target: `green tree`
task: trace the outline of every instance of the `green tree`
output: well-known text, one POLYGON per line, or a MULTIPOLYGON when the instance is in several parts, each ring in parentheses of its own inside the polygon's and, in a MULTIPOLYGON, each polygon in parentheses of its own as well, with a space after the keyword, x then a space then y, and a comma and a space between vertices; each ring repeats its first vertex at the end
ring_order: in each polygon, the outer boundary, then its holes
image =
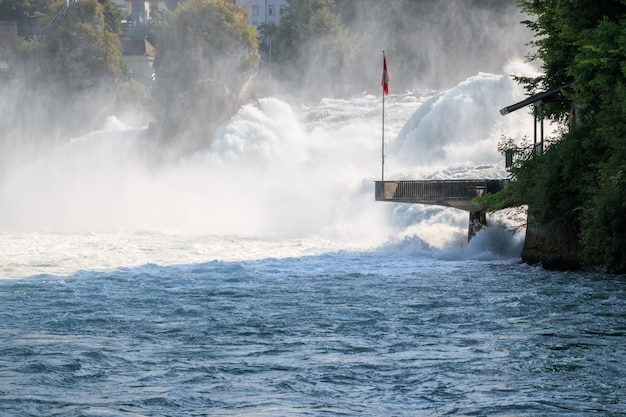
POLYGON ((256 28, 247 24, 248 14, 247 9, 225 0, 188 0, 176 9, 158 40, 158 52, 155 64, 157 78, 154 93, 155 102, 160 119, 161 138, 170 142, 176 142, 185 149, 194 149, 199 143, 206 144, 212 140, 216 127, 233 114, 241 103, 242 91, 257 71, 259 59, 257 49, 256 28))
MULTIPOLYGON (((74 5, 55 31, 44 42, 20 37, 13 75, 3 87, 3 98, 6 102, 6 110, 0 117, 0 130, 6 133, 0 142, 16 141, 44 146, 56 144, 58 140, 66 140, 99 127, 105 117, 111 114, 118 82, 121 77, 123 64, 119 36, 107 30, 105 11, 106 4, 111 4, 111 0, 82 0, 74 5)), ((31 19, 35 16, 40 16, 43 26, 54 17, 59 10, 66 5, 65 0, 9 0, 9 4, 31 19)))
MULTIPOLYGON (((548 249, 582 256, 582 264, 601 264, 612 272, 626 272, 626 223, 622 214, 626 205, 626 74, 626 2, 611 0, 538 0, 528 1, 520 1, 521 8, 537 18, 526 23, 536 32, 537 59, 541 61, 544 72, 540 78, 523 80, 530 91, 553 88, 573 80, 573 87, 567 96, 577 104, 576 120, 569 120, 569 130, 541 156, 529 155, 512 171, 518 180, 508 190, 489 202, 493 208, 509 204, 528 204, 530 214, 546 231, 548 249)), ((552 106, 550 115, 557 120, 568 120, 566 108, 552 106)))
POLYGON ((31 53, 31 63, 36 63, 39 70, 32 74, 30 84, 36 88, 41 96, 51 103, 46 105, 48 112, 41 117, 42 124, 58 128, 60 137, 70 134, 81 134, 99 125, 110 112, 119 80, 122 75, 123 62, 119 35, 106 31, 104 8, 97 0, 82 0, 73 6, 57 30, 36 48, 34 57, 31 53))
POLYGON ((168 10, 161 10, 157 9, 152 11, 151 9, 150 18, 146 26, 146 39, 154 46, 158 49, 158 40, 159 36, 165 29, 172 14, 172 12, 168 10))
POLYGON ((335 10, 335 0, 288 0, 287 13, 278 27, 265 27, 267 37, 271 38, 272 52, 272 58, 275 63, 276 73, 280 79, 289 81, 297 86, 298 91, 304 93, 307 89, 314 90, 318 94, 328 94, 341 93, 342 80, 349 76, 344 73, 352 58, 352 43, 348 34, 335 10))
MULTIPOLYGON (((532 43, 536 48, 536 54, 530 58, 541 62, 543 74, 535 79, 522 79, 531 93, 558 87, 575 78, 572 72, 572 67, 580 53, 587 47, 586 43, 590 35, 598 29, 598 25, 606 19, 615 22, 619 22, 624 14, 626 7, 625 1, 617 0, 520 0, 519 3, 522 10, 536 18, 524 22, 529 28, 535 32, 535 39, 532 43)), ((564 121, 567 117, 567 109, 561 107, 549 114, 564 121)), ((555 110, 553 106, 547 110, 555 110)))
POLYGON ((121 35, 121 23, 124 19, 124 15, 121 9, 111 0, 98 0, 102 7, 103 16, 105 25, 105 29, 106 31, 114 34, 121 35))
POLYGON ((42 65, 46 79, 64 86, 67 91, 75 92, 92 87, 96 87, 105 82, 114 82, 120 77, 123 64, 121 50, 121 43, 119 37, 115 34, 105 30, 103 6, 96 0, 83 0, 73 7, 69 15, 58 30, 46 43, 43 47, 45 52, 42 65))
POLYGON ((0 21, 13 21, 18 23, 18 34, 23 37, 35 35, 36 21, 40 18, 47 16, 60 0, 0 0, 0 21))
POLYGON ((604 17, 595 29, 581 32, 582 46, 569 70, 570 74, 575 78, 576 98, 583 112, 583 122, 594 130, 585 139, 587 146, 592 146, 596 154, 591 168, 594 174, 594 183, 582 213, 582 229, 581 238, 586 250, 591 256, 606 260, 609 269, 615 271, 626 271, 626 238, 623 212, 626 207, 626 18, 626 10, 622 10, 618 20, 604 17))
POLYGON ((23 0, 24 1, 6 0, 0 0, 0 20, 7 21, 16 21, 25 17, 29 17, 33 14, 33 10, 34 6, 31 1, 23 0))

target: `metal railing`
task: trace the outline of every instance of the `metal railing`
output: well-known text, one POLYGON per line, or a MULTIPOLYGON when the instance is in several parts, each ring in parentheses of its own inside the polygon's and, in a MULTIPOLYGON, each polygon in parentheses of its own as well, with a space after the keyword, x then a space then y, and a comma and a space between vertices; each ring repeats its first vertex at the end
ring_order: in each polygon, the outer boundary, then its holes
POLYGON ((419 180, 415 181, 376 181, 376 200, 381 201, 388 201, 409 202, 417 200, 470 200, 486 193, 496 192, 502 189, 508 180, 419 180))
POLYGON ((66 3, 40 33, 38 36, 39 41, 44 42, 50 36, 55 32, 59 25, 65 18, 68 12, 79 0, 67 0, 66 3))

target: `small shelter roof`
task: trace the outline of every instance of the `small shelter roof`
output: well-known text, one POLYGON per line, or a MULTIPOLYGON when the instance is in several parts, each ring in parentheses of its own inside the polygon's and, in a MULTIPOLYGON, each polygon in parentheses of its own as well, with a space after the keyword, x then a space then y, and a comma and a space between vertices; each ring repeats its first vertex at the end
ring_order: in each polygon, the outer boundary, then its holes
POLYGON ((122 41, 123 56, 146 56, 150 58, 154 58, 156 54, 155 53, 155 49, 149 41, 145 39, 126 39, 122 41))
POLYGON ((524 100, 509 106, 505 107, 500 110, 500 114, 503 116, 526 106, 540 102, 562 102, 568 100, 562 96, 561 91, 570 87, 571 87, 574 82, 573 81, 549 90, 532 96, 524 100))

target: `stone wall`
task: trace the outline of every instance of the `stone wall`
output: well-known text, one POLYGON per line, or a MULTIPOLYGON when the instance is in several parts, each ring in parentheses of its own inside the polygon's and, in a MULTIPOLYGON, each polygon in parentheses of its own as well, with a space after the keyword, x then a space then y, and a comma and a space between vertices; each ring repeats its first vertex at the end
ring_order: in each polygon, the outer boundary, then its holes
MULTIPOLYGON (((529 213, 528 218, 525 242, 522 254, 522 261, 529 264, 539 264, 546 269, 553 270, 576 270, 587 269, 594 263, 584 259, 580 245, 576 242, 572 242, 562 236, 546 233, 533 219, 529 213)), ((600 269, 597 266, 591 269, 600 269)))

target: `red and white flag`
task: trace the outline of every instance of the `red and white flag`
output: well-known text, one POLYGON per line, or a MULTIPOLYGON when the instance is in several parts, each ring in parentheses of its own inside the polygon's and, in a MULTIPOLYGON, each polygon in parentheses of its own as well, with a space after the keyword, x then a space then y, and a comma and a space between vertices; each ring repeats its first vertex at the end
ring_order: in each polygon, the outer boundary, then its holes
POLYGON ((389 75, 387 69, 386 57, 383 51, 383 67, 382 84, 384 94, 387 95, 389 94, 389 90, 388 85, 390 80, 389 75))

